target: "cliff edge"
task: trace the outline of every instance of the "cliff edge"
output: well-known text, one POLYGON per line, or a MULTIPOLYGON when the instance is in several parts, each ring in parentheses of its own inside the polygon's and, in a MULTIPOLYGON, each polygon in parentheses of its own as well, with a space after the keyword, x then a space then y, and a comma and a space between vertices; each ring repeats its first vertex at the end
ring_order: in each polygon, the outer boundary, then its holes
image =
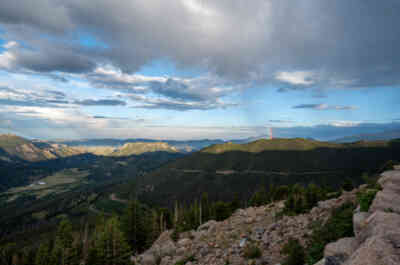
POLYGON ((378 182, 383 189, 377 193, 368 212, 362 212, 358 209, 353 216, 353 222, 355 237, 341 239, 336 242, 328 244, 325 248, 324 253, 324 259, 317 263, 317 265, 391 265, 400 264, 400 166, 395 166, 394 170, 384 172, 378 182))

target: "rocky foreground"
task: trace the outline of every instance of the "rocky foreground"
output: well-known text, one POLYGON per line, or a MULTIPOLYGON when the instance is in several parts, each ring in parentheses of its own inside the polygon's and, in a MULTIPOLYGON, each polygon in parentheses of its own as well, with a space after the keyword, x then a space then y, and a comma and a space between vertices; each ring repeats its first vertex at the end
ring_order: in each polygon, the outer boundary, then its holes
MULTIPOLYGON (((360 189, 356 189, 350 192, 345 192, 338 198, 321 202, 308 213, 290 217, 286 216, 278 218, 277 214, 285 207, 283 202, 273 203, 265 206, 240 209, 229 218, 222 222, 210 221, 202 225, 195 231, 184 232, 175 243, 171 238, 172 231, 167 231, 162 234, 149 250, 140 255, 133 258, 136 264, 149 265, 172 265, 213 264, 217 265, 268 264, 279 264, 284 258, 281 253, 282 247, 290 237, 297 239, 304 245, 306 239, 311 233, 311 225, 317 221, 325 222, 330 216, 332 210, 348 202, 356 202, 356 194, 360 189), (261 250, 261 254, 258 258, 245 257, 245 249, 250 246, 256 246, 261 250)), ((316 264, 321 265, 385 265, 400 264, 400 167, 396 170, 384 172, 379 182, 383 188, 377 195, 368 213, 356 211, 353 218, 355 237, 342 239, 326 246, 324 254, 325 258, 316 264)))
POLYGON ((334 243, 328 244, 325 248, 324 254, 325 258, 316 264, 321 265, 391 265, 400 264, 400 167, 396 165, 395 170, 384 172, 378 183, 384 188, 378 192, 370 208, 369 212, 356 212, 353 217, 354 231, 355 237, 341 239, 334 243))

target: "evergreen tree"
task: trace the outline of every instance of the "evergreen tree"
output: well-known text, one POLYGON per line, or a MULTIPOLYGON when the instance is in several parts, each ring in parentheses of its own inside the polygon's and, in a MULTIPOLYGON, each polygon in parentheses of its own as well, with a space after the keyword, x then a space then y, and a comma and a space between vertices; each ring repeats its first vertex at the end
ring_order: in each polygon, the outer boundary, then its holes
POLYGON ((149 221, 149 217, 145 207, 136 200, 133 200, 126 209, 122 218, 122 228, 127 238, 127 240, 132 249, 139 252, 144 250, 148 244, 148 236, 150 228, 149 221))
POLYGON ((305 262, 305 252, 303 247, 299 242, 297 239, 290 238, 287 243, 282 249, 282 254, 286 254, 287 256, 284 261, 282 265, 303 265, 305 262))
POLYGON ((63 265, 73 265, 77 263, 76 250, 73 246, 73 242, 72 225, 67 219, 63 219, 60 223, 57 230, 56 235, 54 246, 52 253, 52 263, 63 265))
POLYGON ((100 228, 93 243, 92 247, 89 251, 88 264, 93 265, 101 264, 114 265, 122 265, 129 264, 130 260, 131 251, 128 243, 120 229, 120 224, 117 217, 112 217, 105 223, 104 227, 100 228))
POLYGON ((13 260, 14 250, 16 246, 14 243, 10 243, 3 246, 1 246, 0 249, 0 260, 1 264, 8 265, 12 265, 13 260))
POLYGON ((268 203, 268 195, 265 189, 266 188, 262 186, 259 190, 254 193, 250 200, 249 204, 252 206, 260 206, 268 203))
POLYGON ((204 192, 201 197, 202 215, 202 222, 204 223, 211 219, 211 210, 208 197, 208 193, 204 192))
POLYGON ((342 185, 342 189, 345 191, 351 191, 354 187, 352 182, 351 179, 347 178, 343 183, 342 185))
POLYGON ((47 243, 41 243, 36 254, 35 261, 35 265, 51 265, 51 259, 50 255, 49 244, 47 243))

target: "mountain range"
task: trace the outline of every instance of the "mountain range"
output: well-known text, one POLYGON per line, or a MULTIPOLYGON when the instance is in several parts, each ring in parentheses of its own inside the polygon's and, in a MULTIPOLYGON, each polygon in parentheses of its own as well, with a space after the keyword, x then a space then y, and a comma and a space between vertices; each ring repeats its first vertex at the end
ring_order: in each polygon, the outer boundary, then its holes
POLYGON ((363 141, 369 141, 384 140, 388 140, 400 138, 400 131, 398 130, 389 130, 391 131, 387 131, 371 134, 362 134, 350 136, 345 137, 337 139, 333 142, 342 143, 350 142, 363 141))

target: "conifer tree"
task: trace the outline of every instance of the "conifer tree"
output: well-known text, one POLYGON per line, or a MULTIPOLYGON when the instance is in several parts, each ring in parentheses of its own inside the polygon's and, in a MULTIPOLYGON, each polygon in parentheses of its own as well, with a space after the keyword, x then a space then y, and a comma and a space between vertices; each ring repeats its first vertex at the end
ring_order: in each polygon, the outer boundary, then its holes
POLYGON ((49 244, 47 243, 41 243, 36 254, 35 261, 35 265, 51 265, 51 259, 50 255, 49 244))
POLYGON ((138 200, 133 200, 126 209, 124 214, 122 218, 122 229, 127 237, 127 241, 134 251, 143 251, 147 247, 148 241, 148 236, 150 228, 149 225, 149 217, 143 205, 141 205, 138 200))
POLYGON ((12 265, 13 258, 15 245, 14 243, 9 243, 4 246, 0 247, 0 264, 8 265, 12 265))
POLYGON ((76 251, 73 247, 73 242, 72 225, 67 219, 63 219, 59 225, 56 233, 56 237, 52 253, 52 262, 61 265, 69 265, 76 264, 76 251))
POLYGON ((94 239, 93 245, 89 252, 88 264, 93 265, 101 264, 114 265, 122 265, 129 264, 130 257, 131 253, 129 245, 122 232, 120 229, 120 223, 116 217, 112 217, 105 223, 104 227, 99 229, 99 231, 94 239))

